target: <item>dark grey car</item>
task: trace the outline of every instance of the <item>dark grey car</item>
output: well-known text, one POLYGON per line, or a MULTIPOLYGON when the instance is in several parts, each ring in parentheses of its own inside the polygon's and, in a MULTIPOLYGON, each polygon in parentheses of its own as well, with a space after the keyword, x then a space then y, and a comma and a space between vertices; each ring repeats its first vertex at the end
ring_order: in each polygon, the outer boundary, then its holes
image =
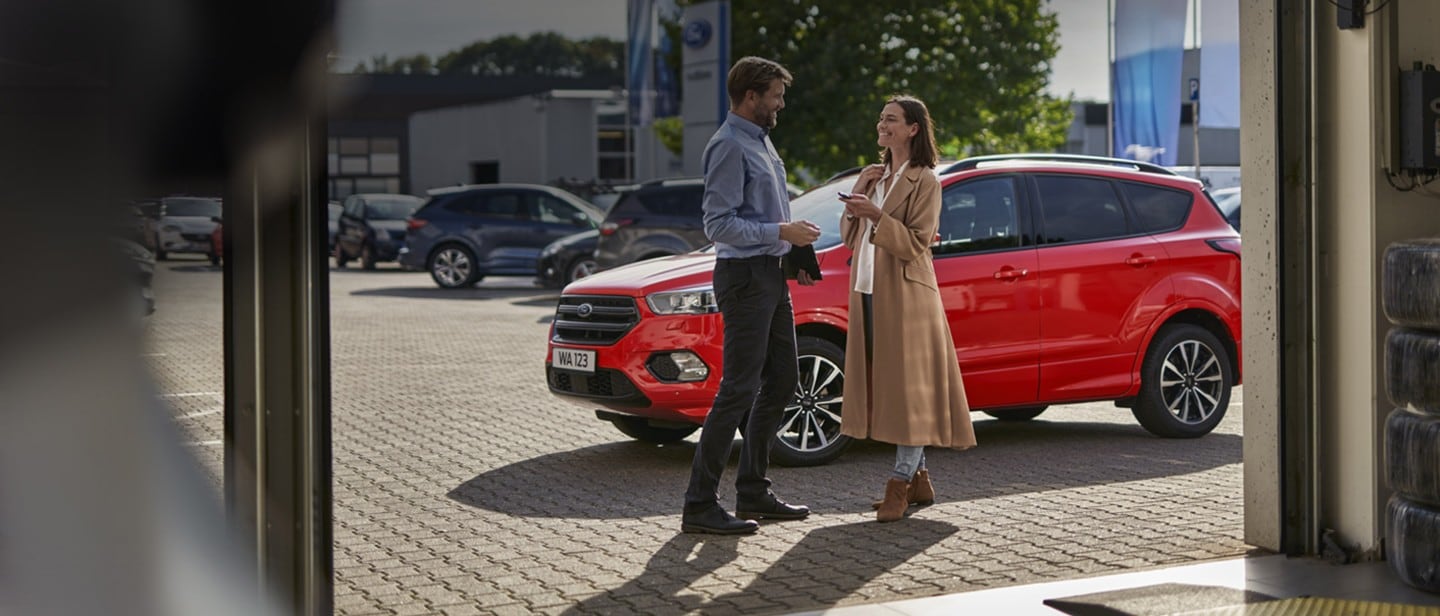
MULTIPOLYGON (((673 178, 657 180, 618 188, 619 200, 608 210, 601 226, 596 252, 597 270, 609 269, 637 261, 685 253, 711 244, 704 232, 702 204, 704 188, 703 178, 673 178)), ((804 191, 787 183, 787 193, 793 198, 804 191)))
POLYGON ((689 252, 709 244, 704 232, 701 207, 704 187, 701 178, 680 178, 646 182, 629 191, 608 211, 602 224, 596 252, 597 269, 609 269, 637 261, 689 252))
POLYGON ((407 269, 429 271, 437 285, 443 288, 469 287, 487 275, 534 276, 539 253, 550 243, 580 231, 596 228, 603 216, 599 209, 564 190, 541 185, 519 184, 494 184, 465 186, 431 191, 431 197, 412 217, 399 261, 407 269))
POLYGON ((395 260, 404 244, 408 219, 423 203, 422 199, 410 195, 396 194, 356 194, 345 198, 338 221, 334 255, 337 267, 344 267, 349 259, 358 258, 365 269, 374 269, 378 262, 395 260))

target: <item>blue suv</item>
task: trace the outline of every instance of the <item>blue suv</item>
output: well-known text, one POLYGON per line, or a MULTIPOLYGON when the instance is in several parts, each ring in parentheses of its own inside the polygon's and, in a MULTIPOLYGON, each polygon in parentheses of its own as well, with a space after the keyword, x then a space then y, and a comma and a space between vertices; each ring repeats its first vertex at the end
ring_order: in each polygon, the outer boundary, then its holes
POLYGON ((405 247, 400 250, 399 263, 408 269, 429 271, 436 284, 443 288, 462 288, 471 286, 487 275, 534 276, 540 252, 553 241, 578 232, 597 228, 604 215, 598 208, 563 190, 541 185, 517 184, 463 186, 429 191, 429 199, 408 221, 405 247))

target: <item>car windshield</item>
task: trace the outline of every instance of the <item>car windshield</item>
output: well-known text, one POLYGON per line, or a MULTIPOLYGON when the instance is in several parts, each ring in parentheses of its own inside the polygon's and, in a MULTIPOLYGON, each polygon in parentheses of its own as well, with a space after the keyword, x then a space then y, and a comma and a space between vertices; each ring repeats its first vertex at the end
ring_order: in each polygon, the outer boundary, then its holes
POLYGON ((193 217, 202 217, 206 218, 221 216, 222 212, 221 202, 215 199, 197 198, 171 198, 164 200, 165 215, 170 216, 193 217))
POLYGON ((412 215, 422 203, 421 199, 413 197, 391 197, 379 199, 366 199, 366 218, 373 220, 403 220, 412 215))
POLYGON ((841 243, 839 228, 840 220, 844 210, 844 203, 839 200, 837 192, 843 190, 849 190, 855 180, 854 175, 847 175, 811 190, 791 200, 791 220, 809 220, 821 228, 821 235, 814 245, 816 250, 823 250, 841 243))

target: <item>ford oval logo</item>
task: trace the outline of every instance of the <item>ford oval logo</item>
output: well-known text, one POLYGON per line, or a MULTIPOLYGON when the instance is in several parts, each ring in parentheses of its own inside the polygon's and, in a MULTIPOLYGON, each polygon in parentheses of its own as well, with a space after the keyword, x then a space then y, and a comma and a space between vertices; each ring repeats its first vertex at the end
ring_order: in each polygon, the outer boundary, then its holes
POLYGON ((713 29, 710 23, 702 18, 686 23, 682 36, 684 44, 691 48, 700 48, 705 46, 711 39, 713 29))
POLYGON ((593 306, 589 303, 582 303, 577 308, 577 316, 584 318, 589 318, 593 313, 593 306))

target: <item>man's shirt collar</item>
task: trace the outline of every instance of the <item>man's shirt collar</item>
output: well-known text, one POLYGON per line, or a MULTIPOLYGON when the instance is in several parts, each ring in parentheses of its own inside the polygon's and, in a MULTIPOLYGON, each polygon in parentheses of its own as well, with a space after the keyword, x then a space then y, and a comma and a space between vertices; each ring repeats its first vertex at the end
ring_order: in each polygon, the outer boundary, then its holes
POLYGON ((727 122, 745 133, 758 139, 762 139, 768 135, 768 130, 760 126, 752 121, 732 112, 727 112, 727 122))

